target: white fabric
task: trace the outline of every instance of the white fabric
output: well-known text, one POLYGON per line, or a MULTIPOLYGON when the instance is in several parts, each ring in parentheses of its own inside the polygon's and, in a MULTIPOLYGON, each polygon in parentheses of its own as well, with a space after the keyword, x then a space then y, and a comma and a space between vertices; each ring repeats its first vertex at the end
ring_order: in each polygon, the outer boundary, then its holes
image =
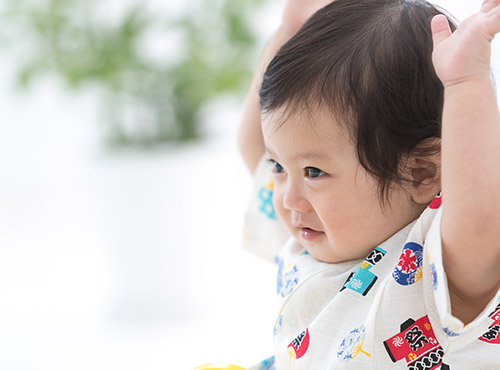
POLYGON ((258 180, 254 184, 248 208, 243 231, 243 246, 248 250, 260 257, 274 263, 279 251, 290 235, 278 217, 274 209, 272 202, 272 198, 274 183, 271 174, 271 164, 263 157, 259 163, 256 171, 258 180))

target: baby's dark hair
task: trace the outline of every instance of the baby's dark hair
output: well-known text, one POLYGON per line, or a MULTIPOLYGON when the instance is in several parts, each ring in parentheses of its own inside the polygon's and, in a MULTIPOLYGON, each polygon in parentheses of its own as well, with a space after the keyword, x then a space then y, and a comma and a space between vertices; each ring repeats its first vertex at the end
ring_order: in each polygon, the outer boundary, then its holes
MULTIPOLYGON (((284 124, 288 114, 303 110, 308 111, 321 107, 327 107, 335 117, 348 127, 356 146, 358 159, 363 167, 377 179, 381 201, 388 200, 391 187, 410 180, 403 175, 404 161, 409 155, 426 156, 441 152, 438 140, 426 140, 427 145, 421 145, 425 139, 440 138, 444 87, 435 73, 431 58, 433 46, 430 25, 433 16, 444 13, 424 0, 337 0, 316 12, 303 26, 277 53, 265 72, 260 92, 260 107, 263 114, 281 110, 285 113, 284 124)), ((447 15, 452 31, 456 29, 454 22, 447 15)))

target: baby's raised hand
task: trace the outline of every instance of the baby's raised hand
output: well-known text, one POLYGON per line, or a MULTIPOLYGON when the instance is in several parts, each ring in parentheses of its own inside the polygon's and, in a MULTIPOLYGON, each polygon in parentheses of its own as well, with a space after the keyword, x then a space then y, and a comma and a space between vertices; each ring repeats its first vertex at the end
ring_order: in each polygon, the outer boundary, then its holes
POLYGON ((489 78, 490 69, 491 42, 500 29, 500 0, 485 0, 480 11, 466 19, 461 23, 456 31, 452 34, 446 17, 442 15, 435 16, 431 23, 431 27, 433 36, 434 48, 432 57, 435 70, 442 83, 447 87, 471 80, 489 78))

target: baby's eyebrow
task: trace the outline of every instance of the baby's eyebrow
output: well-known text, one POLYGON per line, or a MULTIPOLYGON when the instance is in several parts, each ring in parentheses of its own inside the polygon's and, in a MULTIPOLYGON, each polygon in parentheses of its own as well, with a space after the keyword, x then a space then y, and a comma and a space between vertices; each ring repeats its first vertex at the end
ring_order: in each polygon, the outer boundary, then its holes
POLYGON ((325 153, 320 152, 316 152, 310 151, 312 152, 307 152, 297 153, 293 155, 292 159, 298 159, 317 160, 327 160, 332 159, 325 153))
POLYGON ((270 156, 271 157, 277 157, 276 155, 269 147, 265 146, 264 149, 266 154, 270 156))
MULTIPOLYGON (((302 152, 294 153, 290 156, 290 160, 296 160, 300 159, 311 160, 331 160, 331 159, 326 153, 320 152, 310 151, 306 151, 308 152, 302 152)), ((271 156, 272 157, 276 157, 276 154, 270 149, 266 146, 265 147, 265 152, 271 156)))

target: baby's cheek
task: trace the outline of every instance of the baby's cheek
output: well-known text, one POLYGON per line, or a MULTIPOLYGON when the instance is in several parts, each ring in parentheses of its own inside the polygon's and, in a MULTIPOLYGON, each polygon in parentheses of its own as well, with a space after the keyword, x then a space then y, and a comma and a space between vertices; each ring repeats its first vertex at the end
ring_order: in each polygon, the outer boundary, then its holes
POLYGON ((330 238, 341 240, 352 237, 352 235, 359 234, 361 230, 359 226, 362 221, 357 215, 353 214, 352 210, 348 207, 344 208, 339 205, 338 206, 328 207, 322 210, 321 221, 325 228, 330 238))
POLYGON ((288 213, 289 211, 284 207, 283 202, 283 194, 278 190, 280 189, 275 188, 273 194, 272 200, 274 209, 277 215, 280 219, 285 225, 288 229, 291 229, 291 222, 290 217, 288 213))
POLYGON ((272 200, 274 209, 280 218, 283 219, 283 214, 284 210, 283 203, 283 196, 281 192, 276 188, 275 188, 273 192, 272 200))
POLYGON ((327 225, 328 228, 333 229, 342 229, 343 224, 351 217, 349 208, 342 207, 341 202, 329 200, 330 201, 323 202, 324 206, 316 211, 320 216, 322 220, 323 224, 327 225))

